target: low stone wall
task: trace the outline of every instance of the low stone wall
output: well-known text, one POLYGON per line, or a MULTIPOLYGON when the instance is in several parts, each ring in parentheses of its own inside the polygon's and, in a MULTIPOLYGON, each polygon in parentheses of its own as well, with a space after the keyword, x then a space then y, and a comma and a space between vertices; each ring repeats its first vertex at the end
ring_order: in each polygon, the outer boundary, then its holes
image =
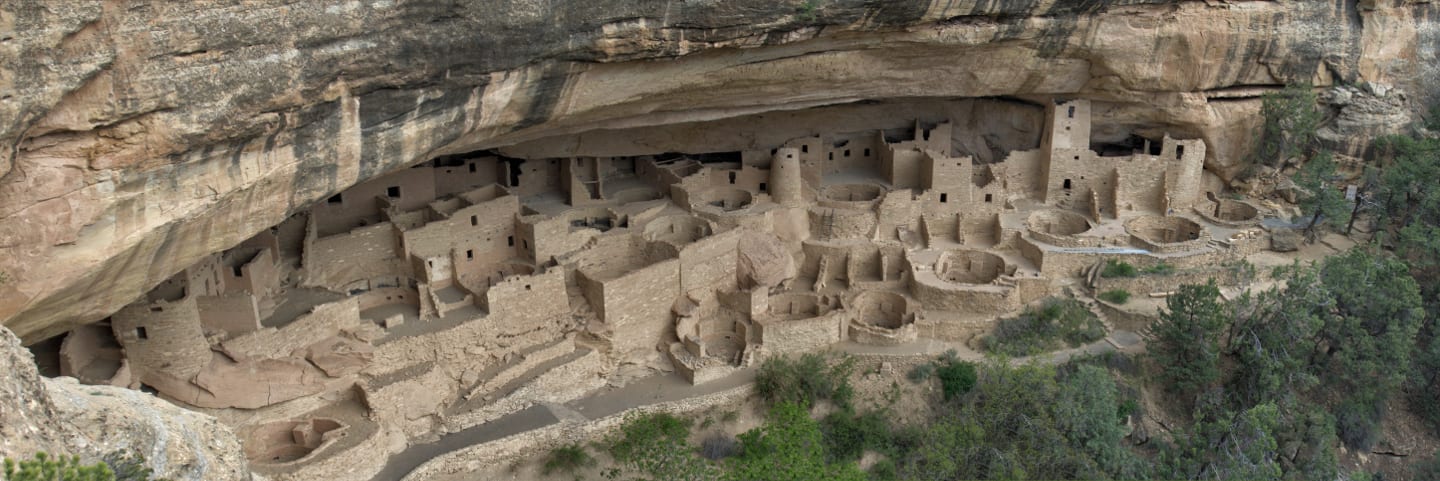
POLYGON ((424 481, 464 473, 486 465, 498 465, 510 460, 528 456, 571 443, 582 443, 599 437, 616 429, 623 424, 628 415, 663 412, 683 416, 700 412, 715 406, 735 404, 753 394, 753 384, 747 384, 729 390, 682 400, 639 407, 599 419, 580 422, 564 421, 490 442, 474 445, 439 456, 425 463, 404 477, 402 481, 424 481))
POLYGON ((1103 292, 1116 289, 1125 290, 1135 295, 1144 295, 1154 292, 1161 292, 1172 291, 1178 286, 1186 284, 1204 284, 1213 278, 1218 285, 1226 286, 1235 285, 1244 280, 1236 269, 1225 267, 1210 267, 1179 271, 1166 275, 1151 275, 1143 274, 1128 278, 1114 278, 1096 277, 1095 282, 1095 292, 1103 292))

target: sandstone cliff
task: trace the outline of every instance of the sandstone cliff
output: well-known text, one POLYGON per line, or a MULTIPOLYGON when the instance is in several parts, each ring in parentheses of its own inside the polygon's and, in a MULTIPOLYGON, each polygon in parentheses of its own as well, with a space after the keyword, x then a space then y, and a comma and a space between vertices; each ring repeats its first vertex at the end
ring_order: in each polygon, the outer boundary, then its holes
POLYGON ((0 378, 0 458, 29 459, 36 452, 79 455, 89 465, 107 457, 140 455, 158 479, 201 481, 235 481, 251 479, 238 440, 230 429, 212 417, 172 405, 149 394, 118 387, 81 385, 73 378, 44 379, 40 377, 30 354, 9 330, 0 327, 0 371, 7 374, 0 378))
MULTIPOLYGON (((1206 167, 1222 177, 1234 174, 1254 125, 1259 91, 1296 81, 1393 85, 1422 98, 1440 80, 1440 5, 1414 0, 1313 1, 1017 0, 894 1, 840 0, 614 0, 546 2, 416 0, 162 2, 2 0, 0 6, 0 251, 0 321, 31 342, 104 317, 201 256, 232 245, 351 184, 438 154, 497 147, 602 128, 620 129, 703 121, 863 100, 911 98, 1084 96, 1108 104, 1097 121, 1115 127, 1203 137, 1212 145, 1206 167)), ((1327 137, 1354 151, 1342 124, 1327 137)), ((1408 97, 1396 100, 1407 110, 1418 102, 1408 97)))

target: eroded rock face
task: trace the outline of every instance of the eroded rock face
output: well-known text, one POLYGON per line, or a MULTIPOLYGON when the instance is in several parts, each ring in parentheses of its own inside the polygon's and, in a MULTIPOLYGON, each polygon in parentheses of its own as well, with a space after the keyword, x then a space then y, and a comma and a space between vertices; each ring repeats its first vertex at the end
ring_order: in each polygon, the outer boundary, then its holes
POLYGON ((443 2, 439 1, 163 2, 141 3, 73 1, 0 3, 0 93, 0 164, 0 321, 31 342, 104 317, 202 256, 228 247, 347 186, 438 154, 507 146, 601 129, 635 129, 874 99, 1010 96, 1037 102, 1060 96, 1096 100, 1096 138, 1165 132, 1204 138, 1211 147, 1206 168, 1224 178, 1236 173, 1259 109, 1258 93, 1286 82, 1366 82, 1398 86, 1419 98, 1440 80, 1438 5, 1400 0, 1375 2, 987 1, 948 2, 836 0, 815 3, 764 1, 443 2))
POLYGON ((251 479, 238 440, 231 430, 210 416, 175 406, 146 393, 120 387, 80 385, 74 378, 43 379, 39 376, 32 357, 9 330, 0 327, 0 371, 7 374, 0 378, 0 457, 27 459, 37 452, 52 454, 79 455, 87 465, 115 455, 141 455, 157 479, 208 481, 214 480, 235 481, 251 479))

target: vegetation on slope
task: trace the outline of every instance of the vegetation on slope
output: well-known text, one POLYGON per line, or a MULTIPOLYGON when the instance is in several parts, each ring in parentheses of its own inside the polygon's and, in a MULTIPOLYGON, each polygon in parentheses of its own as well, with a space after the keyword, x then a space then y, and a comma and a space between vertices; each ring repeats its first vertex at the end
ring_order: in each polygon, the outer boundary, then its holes
POLYGON ((989 352, 1014 357, 1022 357, 1060 349, 1066 346, 1075 347, 1102 339, 1105 334, 1104 326, 1095 314, 1078 300, 1054 298, 1045 301, 1037 308, 1027 308, 1020 316, 999 320, 992 334, 981 339, 982 346, 989 352))

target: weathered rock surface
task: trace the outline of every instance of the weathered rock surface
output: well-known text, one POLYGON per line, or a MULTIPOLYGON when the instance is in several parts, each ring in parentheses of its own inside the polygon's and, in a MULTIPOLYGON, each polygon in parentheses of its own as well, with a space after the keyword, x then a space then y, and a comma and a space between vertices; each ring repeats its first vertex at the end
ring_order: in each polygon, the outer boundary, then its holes
POLYGON ((45 379, 40 377, 30 354, 9 330, 0 327, 0 371, 7 374, 0 378, 0 457, 27 459, 37 452, 79 455, 85 463, 94 463, 115 454, 143 456, 147 465, 158 479, 201 481, 251 479, 238 439, 231 430, 210 416, 171 405, 149 394, 119 387, 82 385, 72 378, 45 379))
POLYGON ((202 256, 232 245, 351 184, 438 154, 497 147, 599 129, 631 129, 877 99, 1007 96, 1036 102, 1058 95, 1094 98, 1099 136, 1132 132, 1203 137, 1211 146, 1206 168, 1225 178, 1236 173, 1263 91, 1288 82, 1365 82, 1398 86, 1420 101, 1440 83, 1440 5, 1409 0, 1347 2, 1120 0, 803 1, 613 0, 575 2, 262 0, 242 2, 0 1, 0 282, 0 321, 31 342, 104 317, 202 256))

